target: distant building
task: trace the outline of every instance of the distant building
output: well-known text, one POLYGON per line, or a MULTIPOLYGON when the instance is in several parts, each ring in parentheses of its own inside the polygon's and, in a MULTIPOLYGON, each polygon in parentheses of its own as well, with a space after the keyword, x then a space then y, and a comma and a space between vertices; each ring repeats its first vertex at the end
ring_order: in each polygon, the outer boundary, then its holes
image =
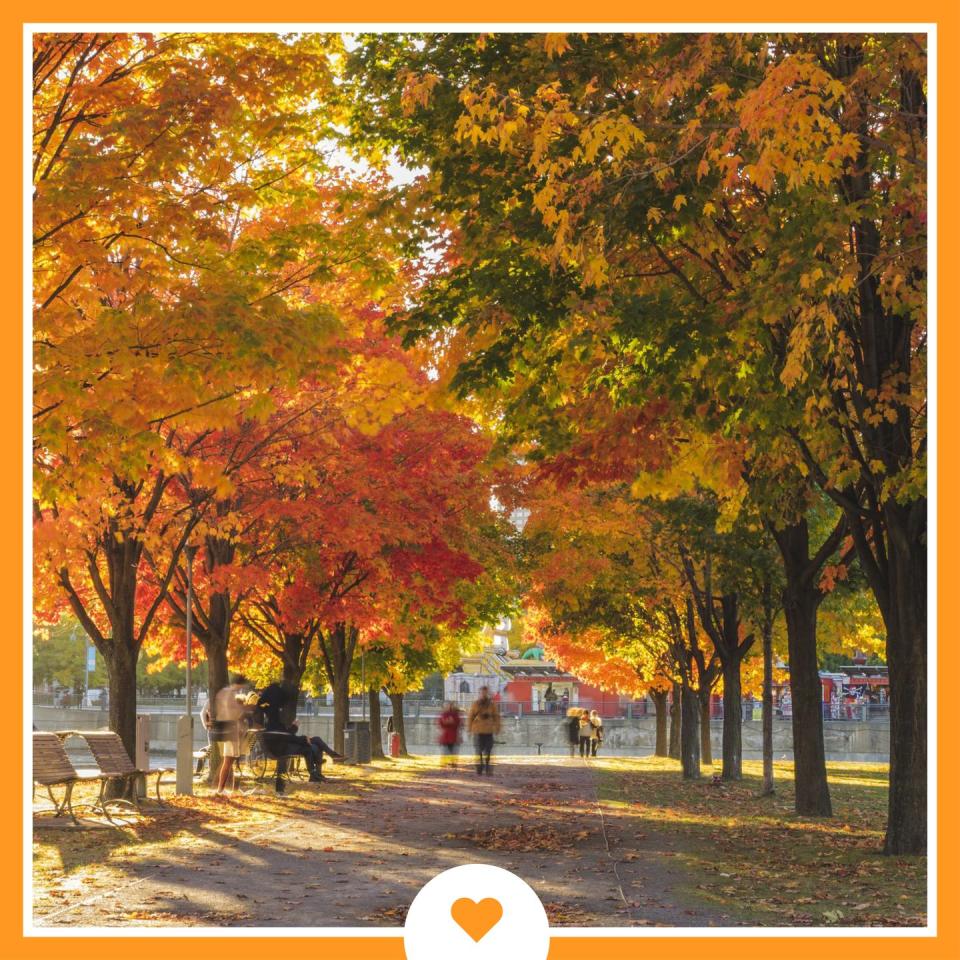
POLYGON ((465 706, 476 698, 480 687, 487 686, 493 695, 499 695, 505 714, 559 714, 570 707, 577 706, 596 710, 605 717, 622 715, 625 703, 633 702, 628 698, 605 692, 546 660, 542 648, 534 645, 522 654, 508 648, 509 619, 504 619, 492 632, 492 642, 481 653, 464 657, 459 668, 445 679, 444 697, 465 706))

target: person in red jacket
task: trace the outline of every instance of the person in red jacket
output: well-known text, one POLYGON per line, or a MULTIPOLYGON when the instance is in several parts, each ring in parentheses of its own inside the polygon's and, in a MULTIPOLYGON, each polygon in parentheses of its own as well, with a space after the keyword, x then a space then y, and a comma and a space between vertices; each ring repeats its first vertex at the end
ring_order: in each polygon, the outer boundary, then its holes
POLYGON ((447 702, 437 721, 440 730, 439 741, 442 748, 441 765, 448 765, 457 766, 457 757, 460 740, 460 733, 462 722, 460 711, 453 702, 447 702))

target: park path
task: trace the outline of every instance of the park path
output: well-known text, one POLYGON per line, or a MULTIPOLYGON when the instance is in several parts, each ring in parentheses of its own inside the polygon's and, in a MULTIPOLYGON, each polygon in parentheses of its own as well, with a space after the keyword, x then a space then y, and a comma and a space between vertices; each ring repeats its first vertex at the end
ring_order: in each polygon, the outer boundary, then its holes
POLYGON ((428 767, 413 777, 385 783, 355 779, 319 788, 332 794, 330 804, 318 804, 314 788, 306 785, 282 799, 249 797, 221 802, 222 817, 212 824, 208 817, 185 830, 171 826, 169 839, 144 851, 118 845, 109 857, 109 872, 77 868, 56 897, 35 905, 35 923, 44 926, 185 925, 196 926, 399 926, 417 890, 440 871, 467 862, 488 863, 514 871, 537 891, 554 925, 595 926, 665 925, 688 926, 727 925, 733 920, 696 901, 669 831, 633 817, 628 808, 598 807, 595 770, 578 758, 512 758, 495 765, 494 776, 479 778, 467 764, 455 770, 428 767), (271 811, 267 816, 245 816, 245 811, 258 812, 258 804, 271 811))

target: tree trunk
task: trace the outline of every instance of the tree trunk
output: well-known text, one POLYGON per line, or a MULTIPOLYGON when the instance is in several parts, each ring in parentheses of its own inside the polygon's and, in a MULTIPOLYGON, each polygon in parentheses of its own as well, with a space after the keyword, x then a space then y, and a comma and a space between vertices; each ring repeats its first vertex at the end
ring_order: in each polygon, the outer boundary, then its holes
POLYGON ((407 746, 405 736, 405 732, 403 712, 403 694, 389 693, 389 698, 391 703, 394 728, 394 731, 399 737, 400 756, 408 756, 407 746))
MULTIPOLYGON (((282 673, 282 682, 286 691, 291 695, 281 710, 281 719, 288 727, 297 719, 297 709, 303 670, 300 665, 301 656, 297 656, 295 660, 288 658, 284 658, 282 673)), ((290 647, 299 651, 304 641, 302 635, 288 635, 288 642, 290 647)))
POLYGON ((671 694, 670 712, 669 757, 680 760, 681 754, 681 685, 674 682, 671 694))
POLYGON ((334 747, 335 751, 342 754, 344 750, 344 734, 346 725, 349 721, 349 671, 340 676, 336 677, 333 688, 334 708, 333 720, 334 728, 334 747))
POLYGON ((684 779, 700 779, 700 738, 699 725, 700 706, 696 692, 684 683, 681 694, 681 754, 684 779))
MULTIPOLYGON (((103 651, 108 674, 109 694, 108 717, 109 728, 119 735, 131 760, 136 758, 136 718, 137 708, 136 667, 139 651, 133 648, 132 638, 129 642, 117 642, 116 637, 113 642, 105 646, 103 651)), ((114 799, 124 794, 124 781, 112 780, 108 785, 108 795, 114 799)))
POLYGON ((658 690, 649 692, 654 703, 656 716, 656 737, 654 755, 662 757, 668 756, 667 717, 667 691, 658 690))
POLYGON ((712 754, 710 708, 710 691, 699 690, 697 695, 699 700, 700 718, 700 743, 701 763, 707 766, 712 766, 712 754))
POLYGON ((349 719, 349 683, 355 649, 360 629, 342 622, 337 624, 325 637, 318 629, 317 639, 334 699, 334 749, 339 753, 344 753, 344 728, 349 719))
POLYGON ((823 733, 822 689, 817 660, 817 611, 822 598, 816 580, 819 575, 819 564, 811 564, 809 553, 809 537, 806 519, 773 533, 783 559, 786 584, 782 597, 787 629, 791 700, 794 763, 795 809, 798 814, 806 816, 833 816, 827 777, 823 733))
MULTIPOLYGON (((229 675, 227 654, 228 638, 222 635, 211 632, 205 640, 201 640, 208 664, 208 683, 207 692, 211 715, 217 692, 229 684, 229 675)), ((217 740, 209 744, 207 759, 207 784, 217 784, 222 757, 220 744, 217 740)), ((211 614, 213 606, 211 599, 211 614)))
POLYGON ((819 597, 815 590, 792 589, 788 584, 784 597, 784 608, 787 627, 791 691, 796 813, 806 816, 833 816, 826 769, 822 716, 822 691, 816 653, 816 622, 819 597))
POLYGON ((774 791, 773 750, 773 735, 772 658, 772 641, 773 627, 772 618, 768 618, 763 625, 763 681, 762 704, 762 748, 763 778, 761 792, 762 796, 772 795, 774 791))
POLYGON ((371 739, 371 755, 373 759, 384 759, 382 728, 381 723, 381 708, 378 688, 371 688, 368 692, 371 739))
POLYGON ((742 780, 742 703, 740 670, 741 660, 738 656, 729 657, 722 663, 723 679, 723 697, 724 711, 722 733, 722 779, 726 781, 742 780))
MULTIPOLYGON (((888 563, 891 586, 891 602, 887 619, 887 657, 890 687, 890 784, 888 802, 888 821, 883 852, 894 855, 918 855, 927 852, 927 742, 926 555, 925 544, 915 534, 908 507, 887 506, 884 511, 888 532, 888 563)), ((922 530, 926 530, 924 508, 922 530)))

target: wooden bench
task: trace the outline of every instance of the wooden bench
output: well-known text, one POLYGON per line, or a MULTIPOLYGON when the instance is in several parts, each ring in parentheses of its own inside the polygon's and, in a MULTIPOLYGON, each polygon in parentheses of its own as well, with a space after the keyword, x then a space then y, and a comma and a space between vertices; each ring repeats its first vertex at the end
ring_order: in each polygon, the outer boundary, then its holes
POLYGON ((72 792, 75 784, 99 780, 101 785, 100 792, 102 796, 106 777, 102 773, 92 774, 78 774, 65 750, 62 739, 55 733, 33 732, 33 783, 45 787, 55 810, 55 816, 61 816, 64 812, 68 813, 74 823, 78 822, 72 806, 72 792), (58 802, 51 789, 55 786, 62 786, 66 789, 62 800, 58 802))
POLYGON ((108 731, 70 731, 71 734, 81 737, 87 744, 104 778, 101 788, 101 806, 106 781, 116 779, 124 781, 129 787, 129 792, 134 805, 139 809, 140 799, 137 787, 139 780, 143 779, 145 783, 148 776, 156 774, 156 798, 159 803, 163 803, 160 793, 160 786, 163 774, 175 772, 175 768, 160 768, 145 770, 138 769, 131 760, 118 734, 108 731))

